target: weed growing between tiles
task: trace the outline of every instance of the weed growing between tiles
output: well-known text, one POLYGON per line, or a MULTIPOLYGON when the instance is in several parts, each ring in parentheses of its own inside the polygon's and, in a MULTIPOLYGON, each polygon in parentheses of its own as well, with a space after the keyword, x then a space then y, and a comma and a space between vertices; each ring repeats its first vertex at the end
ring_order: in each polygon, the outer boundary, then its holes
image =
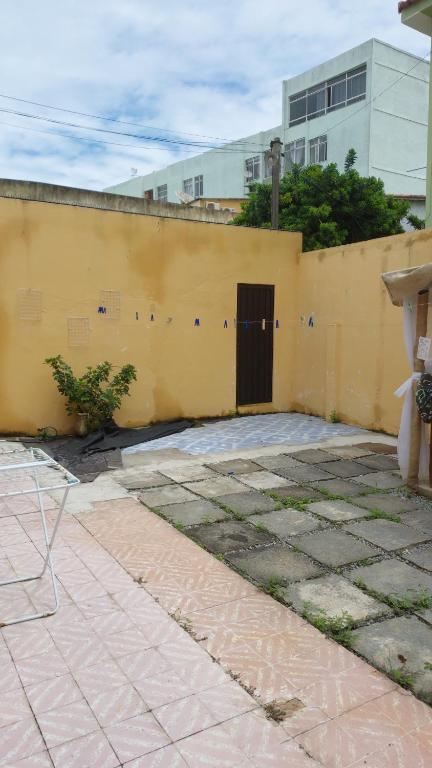
MULTIPOLYGON (((376 505, 368 501, 378 496, 394 499, 399 513, 402 500, 418 502, 417 498, 405 489, 393 489, 379 488, 363 485, 360 480, 353 496, 353 477, 339 477, 333 467, 334 476, 344 493, 333 493, 319 481, 290 479, 286 466, 290 456, 281 455, 281 470, 279 474, 277 467, 269 469, 263 462, 263 469, 287 480, 287 488, 262 489, 259 494, 245 483, 245 492, 253 492, 256 499, 250 498, 250 509, 242 502, 239 509, 232 509, 235 502, 234 492, 225 503, 223 495, 209 500, 213 506, 218 508, 226 515, 221 521, 203 517, 199 522, 189 523, 173 522, 159 508, 154 511, 183 533, 192 538, 194 542, 270 596, 298 613, 325 635, 357 654, 355 630, 376 626, 392 616, 422 616, 421 612, 432 608, 432 593, 418 591, 413 595, 393 596, 368 588, 363 581, 350 579, 349 575, 353 569, 363 566, 367 567, 388 559, 395 559, 404 564, 412 546, 418 547, 418 543, 405 545, 398 549, 388 550, 376 543, 374 539, 367 540, 363 534, 371 533, 367 527, 369 521, 380 520, 401 526, 400 535, 407 530, 405 516, 392 511, 391 505, 383 503, 385 508, 381 509, 378 498, 376 505), (369 609, 359 618, 354 619, 348 610, 341 611, 339 615, 330 615, 315 603, 292 604, 287 593, 287 585, 317 582, 316 587, 319 594, 319 579, 336 574, 342 582, 346 579, 364 594, 386 607, 382 615, 369 609), (274 548, 297 554, 305 562, 317 569, 314 574, 296 578, 285 580, 270 572, 268 578, 256 578, 253 572, 258 573, 261 567, 252 569, 252 575, 242 570, 243 564, 249 562, 248 558, 238 558, 235 564, 229 561, 233 555, 269 552, 274 548), (267 527, 265 514, 285 510, 295 510, 306 518, 319 521, 319 525, 309 531, 299 532, 293 527, 293 533, 288 534, 274 533, 267 527), (336 559, 319 559, 319 550, 312 554, 302 547, 309 536, 319 539, 320 530, 328 532, 337 531, 345 536, 350 551, 336 550, 336 559), (231 548, 218 553, 218 524, 234 521, 274 540, 258 542, 251 536, 232 538, 231 532, 224 534, 220 531, 221 541, 225 541, 231 548), (330 517, 311 507, 316 501, 339 502, 364 510, 364 515, 339 519, 330 517), (346 560, 337 562, 340 552, 345 558, 351 550, 355 556, 360 544, 374 552, 369 556, 353 561, 346 560), (252 509, 258 495, 273 502, 272 507, 257 511, 252 509), (367 526, 356 530, 355 524, 360 521, 367 526), (289 485, 295 485, 296 494, 290 495, 289 485), (351 538, 359 543, 355 546, 350 544, 351 538), (210 528, 213 533, 204 535, 205 530, 210 528), (204 536, 200 541, 200 530, 204 536), (216 547, 214 552, 208 547, 216 547)), ((411 688, 415 681, 415 674, 401 664, 401 669, 394 663, 385 667, 366 654, 367 661, 386 672, 391 678, 411 688)), ((385 471, 364 466, 364 475, 370 475, 385 471)), ((427 570, 413 560, 408 560, 409 565, 426 574, 427 570)), ((430 536, 419 537, 420 544, 432 542, 432 530, 430 536)), ((344 460, 328 451, 330 461, 344 460)), ((180 618, 179 623, 194 637, 193 628, 182 624, 180 618)), ((328 538, 333 548, 338 536, 328 538)), ((242 482, 242 475, 234 473, 236 481, 242 482)), ((288 516, 285 530, 289 530, 290 520, 288 516)), ((410 528, 417 532, 415 521, 410 528)), ((212 464, 213 470, 217 472, 217 464, 212 464)), ((250 471, 258 472, 255 465, 250 471)), ((222 472, 226 475, 226 466, 222 472)), ((333 557, 332 550, 328 554, 333 557)))

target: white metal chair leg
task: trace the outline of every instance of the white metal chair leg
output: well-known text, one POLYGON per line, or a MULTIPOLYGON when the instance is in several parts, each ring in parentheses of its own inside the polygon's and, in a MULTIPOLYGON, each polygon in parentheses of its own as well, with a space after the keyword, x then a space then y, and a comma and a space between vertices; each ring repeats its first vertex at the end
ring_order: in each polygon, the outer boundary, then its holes
POLYGON ((43 500, 36 471, 34 477, 36 485, 36 490, 46 546, 46 554, 42 571, 36 576, 21 577, 8 581, 0 582, 0 587, 6 585, 29 581, 34 581, 42 578, 47 568, 49 569, 50 573, 54 597, 54 608, 48 611, 25 615, 16 619, 0 622, 0 627, 7 626, 32 620, 47 617, 56 613, 59 606, 59 602, 56 578, 53 566, 52 557, 52 551, 61 518, 66 504, 69 488, 66 486, 53 530, 50 539, 48 533, 46 522, 43 500))

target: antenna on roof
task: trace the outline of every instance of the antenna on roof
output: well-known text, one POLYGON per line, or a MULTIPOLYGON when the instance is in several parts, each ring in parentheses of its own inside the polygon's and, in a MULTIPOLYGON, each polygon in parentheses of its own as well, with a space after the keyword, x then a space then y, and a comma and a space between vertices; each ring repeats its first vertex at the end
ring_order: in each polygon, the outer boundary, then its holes
POLYGON ((176 194, 177 196, 183 204, 188 205, 192 202, 193 202, 194 198, 193 195, 183 191, 177 191, 176 194))

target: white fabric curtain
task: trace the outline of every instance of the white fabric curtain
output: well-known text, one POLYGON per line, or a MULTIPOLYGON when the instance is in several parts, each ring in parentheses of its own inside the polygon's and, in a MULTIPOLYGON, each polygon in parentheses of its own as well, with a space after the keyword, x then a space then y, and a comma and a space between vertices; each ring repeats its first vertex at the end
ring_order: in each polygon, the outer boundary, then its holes
MULTIPOLYGON (((413 383, 422 374, 414 373, 396 390, 395 395, 399 397, 404 397, 398 441, 398 457, 402 478, 406 481, 408 476, 409 464, 411 421, 413 390, 413 383)), ((413 371, 414 363, 414 349, 416 334, 417 295, 413 297, 405 298, 403 303, 404 331, 404 337, 408 360, 411 371, 413 371)), ((421 432, 419 475, 419 480, 427 480, 429 475, 429 463, 425 424, 422 421, 421 432)))

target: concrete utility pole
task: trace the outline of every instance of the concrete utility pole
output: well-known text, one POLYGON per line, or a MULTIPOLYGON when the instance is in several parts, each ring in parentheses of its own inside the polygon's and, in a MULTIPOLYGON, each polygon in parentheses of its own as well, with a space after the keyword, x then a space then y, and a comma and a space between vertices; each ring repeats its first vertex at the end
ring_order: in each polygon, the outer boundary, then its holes
POLYGON ((271 228, 277 230, 279 226, 279 192, 280 180, 281 158, 281 153, 282 143, 279 136, 271 141, 270 145, 272 162, 272 190, 271 213, 271 228))

